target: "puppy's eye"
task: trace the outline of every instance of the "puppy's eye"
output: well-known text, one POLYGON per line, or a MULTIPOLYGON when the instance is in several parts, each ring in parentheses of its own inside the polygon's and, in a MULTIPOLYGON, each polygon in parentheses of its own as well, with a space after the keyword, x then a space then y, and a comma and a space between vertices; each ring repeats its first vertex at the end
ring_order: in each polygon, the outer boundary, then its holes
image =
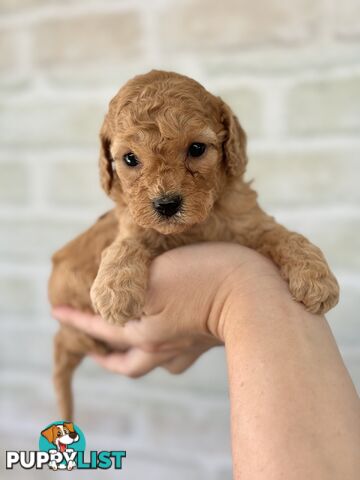
POLYGON ((58 437, 62 436, 62 435, 61 431, 58 431, 57 434, 58 437))
POLYGON ((127 165, 130 167, 134 167, 138 165, 139 163, 139 161, 135 154, 132 152, 127 152, 123 157, 123 159, 126 165, 127 165))
POLYGON ((190 145, 188 149, 188 155, 191 157, 198 157, 202 156, 206 149, 206 145, 203 143, 195 142, 190 145))

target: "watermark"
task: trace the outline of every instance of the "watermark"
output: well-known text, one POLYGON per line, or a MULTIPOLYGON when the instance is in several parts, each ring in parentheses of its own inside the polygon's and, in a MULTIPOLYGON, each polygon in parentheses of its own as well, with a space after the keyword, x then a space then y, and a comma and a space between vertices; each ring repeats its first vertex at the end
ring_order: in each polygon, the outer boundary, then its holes
POLYGON ((58 421, 50 424, 41 431, 39 439, 39 450, 29 451, 6 451, 6 469, 22 468, 25 469, 42 469, 47 467, 53 470, 66 470, 70 471, 76 469, 123 469, 123 460, 126 456, 126 450, 102 451, 90 451, 88 455, 85 455, 85 436, 79 427, 71 422, 58 421))

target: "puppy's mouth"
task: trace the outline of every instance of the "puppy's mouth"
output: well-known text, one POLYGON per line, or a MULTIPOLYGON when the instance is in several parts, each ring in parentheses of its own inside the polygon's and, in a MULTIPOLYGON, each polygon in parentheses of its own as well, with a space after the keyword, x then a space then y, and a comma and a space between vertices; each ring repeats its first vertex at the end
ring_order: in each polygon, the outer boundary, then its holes
POLYGON ((170 216, 163 215, 155 211, 155 215, 158 221, 160 222, 164 222, 168 224, 172 224, 170 223, 177 224, 182 223, 184 220, 184 214, 182 209, 179 210, 179 211, 174 214, 170 216))
POLYGON ((58 442, 59 450, 61 453, 65 452, 67 445, 62 443, 60 441, 58 442))
POLYGON ((186 230, 192 226, 185 221, 184 216, 181 211, 180 211, 170 217, 166 217, 156 214, 156 220, 154 223, 153 228, 163 234, 180 233, 186 230))

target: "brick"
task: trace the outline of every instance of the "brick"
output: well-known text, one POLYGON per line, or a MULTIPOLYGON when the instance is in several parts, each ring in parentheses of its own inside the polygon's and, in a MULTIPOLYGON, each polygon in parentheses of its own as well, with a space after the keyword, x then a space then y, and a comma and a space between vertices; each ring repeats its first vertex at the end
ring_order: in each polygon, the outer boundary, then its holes
POLYGON ((165 11, 160 19, 160 29, 164 48, 175 52, 232 49, 248 46, 281 42, 288 44, 306 41, 313 36, 318 24, 320 15, 319 1, 299 0, 290 3, 279 0, 275 0, 271 2, 227 0, 220 2, 213 0, 190 0, 173 4, 165 11))
POLYGON ((190 480, 205 480, 209 478, 207 472, 201 470, 199 466, 190 461, 179 453, 179 458, 166 458, 166 453, 156 459, 139 451, 137 455, 133 452, 131 456, 129 450, 129 455, 124 464, 124 475, 126 472, 126 478, 129 480, 137 480, 141 478, 146 478, 160 480, 181 480, 185 479, 190 480))
POLYGON ((50 100, 30 100, 19 103, 12 104, 8 102, 0 104, 0 141, 3 145, 12 146, 18 146, 21 138, 21 146, 49 146, 63 144, 67 146, 74 145, 89 145, 98 146, 98 134, 107 106, 107 100, 102 103, 88 98, 82 102, 69 103, 50 100))
POLYGON ((0 162, 0 205, 9 204, 22 204, 29 200, 29 185, 28 170, 26 165, 20 163, 6 162, 0 162))
POLYGON ((178 450, 188 454, 199 448, 204 455, 205 451, 212 458, 230 454, 231 447, 230 442, 230 428, 229 405, 225 404, 223 407, 207 408, 201 403, 193 399, 191 405, 183 406, 165 402, 157 403, 152 405, 148 401, 144 409, 144 428, 145 442, 153 441, 155 447, 161 451, 167 448, 174 450, 178 450))
POLYGON ((360 394, 360 350, 358 350, 351 354, 350 354, 345 351, 341 352, 346 366, 348 370, 356 389, 358 393, 359 396, 360 394))
POLYGON ((261 100, 258 94, 253 89, 243 87, 245 88, 224 89, 216 93, 230 106, 230 107, 238 117, 240 122, 250 138, 251 137, 260 135, 262 131, 262 111, 261 100))
POLYGON ((103 64, 110 62, 121 62, 140 53, 141 31, 138 16, 132 11, 118 13, 86 15, 64 18, 52 19, 39 25, 34 31, 34 60, 36 65, 43 67, 50 67, 63 64, 70 65, 74 67, 88 63, 103 64))
POLYGON ((339 304, 327 314, 327 317, 339 347, 345 349, 350 347, 352 348, 356 348, 360 351, 360 339, 359 335, 353 335, 358 330, 359 318, 358 307, 359 309, 360 286, 351 286, 342 281, 342 277, 340 275, 339 280, 341 291, 341 295, 339 304))
MULTIPOLYGON (((222 396, 221 401, 209 405, 209 401, 218 398, 209 394, 205 396, 187 394, 185 401, 179 401, 176 393, 169 399, 169 393, 173 390, 170 384, 166 388, 155 389, 142 381, 142 379, 133 380, 111 374, 97 367, 98 373, 95 377, 84 378, 84 372, 93 362, 87 359, 80 368, 75 380, 77 416, 79 423, 86 424, 88 429, 103 438, 113 435, 120 431, 129 436, 136 435, 137 429, 141 432, 141 436, 137 436, 136 446, 147 449, 150 445, 152 450, 165 451, 182 451, 188 457, 192 457, 196 450, 210 454, 213 458, 226 455, 230 452, 229 441, 229 414, 227 394, 222 396), (106 389, 106 396, 98 397, 93 393, 106 389), (100 417, 105 419, 100 426, 95 419, 100 417), (118 403, 121 396, 121 404, 118 403)), ((183 390, 178 387, 178 393, 183 390)), ((183 399, 184 394, 178 396, 183 399)), ((176 376, 178 380, 182 377, 176 376)))
POLYGON ((0 71, 2 76, 10 71, 14 70, 17 64, 17 52, 16 45, 15 41, 16 41, 15 35, 6 31, 0 31, 0 71))
MULTIPOLYGON (((33 279, 12 274, 8 275, 3 273, 0 276, 0 313, 3 317, 5 321, 7 314, 30 313, 36 311, 36 298, 37 290, 35 285, 33 279)), ((15 344, 11 343, 11 347, 13 350, 15 344)))
POLYGON ((360 234, 360 216, 349 214, 347 215, 341 211, 337 213, 330 208, 325 212, 321 211, 317 212, 311 209, 306 212, 301 212, 297 213, 296 210, 291 210, 287 213, 278 212, 276 219, 291 230, 304 234, 313 243, 321 248, 325 254, 331 267, 336 271, 341 271, 346 269, 355 273, 360 268, 360 258, 358 249, 360 234))
POLYGON ((358 38, 360 35, 360 26, 359 22, 360 16, 360 5, 358 0, 348 0, 342 3, 335 2, 333 7, 334 9, 333 23, 335 32, 340 38, 349 39, 358 38))
POLYGON ((24 262, 44 262, 49 263, 51 254, 88 227, 88 223, 79 221, 63 221, 53 218, 37 219, 26 217, 27 218, 7 219, 1 219, 2 233, 0 237, 0 261, 23 263, 24 262))
POLYGON ((12 95, 22 93, 26 91, 31 85, 32 81, 29 74, 30 73, 10 71, 0 77, 0 96, 5 99, 12 95))
MULTIPOLYGON (((109 387, 113 395, 113 401, 109 402, 102 396, 96 396, 92 400, 89 396, 89 390, 81 390, 75 379, 74 386, 76 393, 75 403, 76 402, 77 419, 80 425, 86 425, 86 431, 96 437, 105 438, 109 435, 115 436, 117 432, 121 432, 122 442, 126 447, 126 437, 136 435, 139 422, 137 415, 134 411, 135 405, 130 403, 127 395, 120 392, 119 388, 109 387), (122 399, 121 405, 115 397, 115 389, 118 396, 121 395, 122 399), (98 418, 102 419, 101 424, 99 424, 98 418)), ((95 380, 92 385, 93 387, 92 392, 93 396, 99 388, 98 384, 95 380)), ((105 448, 111 448, 110 443, 104 445, 105 448)))
POLYGON ((360 78, 357 76, 346 78, 316 80, 301 83, 294 87, 289 95, 288 102, 288 110, 287 121, 289 132, 293 134, 306 135, 311 135, 320 134, 329 135, 343 133, 352 133, 357 134, 360 127, 360 110, 358 106, 360 98, 360 78))
POLYGON ((308 152, 282 150, 277 152, 250 153, 247 175, 247 179, 254 179, 253 187, 258 193, 260 202, 265 208, 296 206, 308 206, 332 204, 336 203, 353 205, 360 202, 360 190, 358 186, 358 179, 360 175, 360 150, 345 148, 341 150, 336 150, 306 151, 308 152))
MULTIPOLYGON (((38 436, 42 427, 56 419, 56 414, 53 402, 48 401, 51 394, 51 373, 49 364, 49 369, 44 375, 28 376, 26 380, 24 378, 23 369, 19 367, 18 371, 12 371, 12 382, 0 382, 2 392, 1 401, 2 406, 0 415, 1 423, 1 432, 0 437, 2 442, 6 437, 10 437, 10 444, 13 433, 17 436, 18 445, 16 449, 27 449, 34 450, 37 446, 38 436), (20 412, 31 412, 31 415, 20 415, 20 412), (20 437, 19 430, 23 431, 20 437)), ((23 364, 26 363, 25 357, 22 356, 23 364)), ((6 449, 11 450, 10 446, 6 449)))
POLYGON ((3 13, 16 13, 16 11, 20 11, 47 4, 47 0, 1 0, 0 7, 0 12, 3 13))
POLYGON ((23 328, 5 329, 6 342, 2 341, 2 345, 0 355, 1 365, 8 370, 16 371, 17 369, 21 369, 30 372, 38 371, 42 374, 49 374, 49 379, 51 382, 52 356, 52 334, 49 329, 41 329, 35 322, 30 330, 29 326, 30 324, 24 315, 23 320, 24 325, 23 328))
POLYGON ((70 161, 53 163, 51 167, 47 183, 48 198, 50 202, 58 205, 69 206, 89 206, 94 205, 105 210, 111 208, 112 204, 100 186, 97 162, 97 155, 95 155, 92 162, 82 162, 70 161))
POLYGON ((94 89, 105 89, 110 92, 107 100, 111 98, 120 88, 124 84, 131 78, 137 74, 145 72, 146 68, 138 56, 128 59, 125 62, 110 62, 101 65, 100 69, 99 65, 83 64, 81 70, 64 65, 45 70, 47 80, 52 87, 57 89, 68 90, 89 88, 94 89))
POLYGON ((216 473, 214 477, 214 480, 232 480, 233 478, 233 473, 232 464, 230 460, 227 465, 223 465, 217 469, 216 473))
POLYGON ((265 48, 254 49, 244 48, 240 55, 213 55, 205 56, 200 60, 205 76, 214 79, 242 78, 246 78, 249 74, 256 75, 261 78, 278 75, 296 75, 303 74, 305 68, 317 71, 328 71, 334 68, 340 67, 347 67, 350 65, 358 65, 360 61, 360 50, 357 43, 343 43, 334 43, 331 48, 326 48, 320 43, 318 44, 312 43, 310 48, 296 48, 296 55, 293 48, 274 48, 270 51, 265 48))
MULTIPOLYGON (((118 389, 117 397, 112 396, 112 402, 109 402, 109 395, 102 395, 101 399, 88 390, 86 400, 77 411, 76 422, 84 432, 87 440, 87 450, 105 450, 117 448, 127 448, 128 454, 124 468, 127 478, 133 479, 142 478, 147 470, 146 478, 184 478, 195 479, 208 478, 199 465, 199 458, 206 459, 207 472, 211 469, 211 465, 217 457, 216 451, 210 456, 202 437, 197 437, 197 430, 193 430, 191 421, 186 425, 183 421, 184 443, 187 429, 188 440, 193 432, 193 451, 188 447, 184 450, 170 444, 162 445, 162 437, 176 439, 172 422, 166 424, 168 417, 164 415, 165 421, 161 422, 161 433, 154 432, 150 440, 144 432, 147 428, 145 424, 148 413, 147 403, 143 396, 132 398, 119 387, 120 376, 116 381, 105 383, 111 390, 118 389), (122 399, 119 404, 119 394, 122 399)), ((37 372, 36 378, 26 377, 13 370, 11 382, 7 384, 2 404, 2 412, 6 412, 6 417, 1 424, 2 433, 10 437, 9 443, 12 444, 11 436, 21 428, 23 434, 21 438, 21 447, 28 450, 42 426, 58 417, 54 407, 52 388, 50 381, 50 369, 43 372, 37 372), (20 419, 17 412, 25 410, 30 411, 31 415, 24 419, 20 419)), ((217 422, 212 415, 218 413, 212 410, 202 414, 203 422, 216 428, 217 422)), ((171 408, 176 417, 176 406, 162 402, 158 404, 151 404, 151 408, 159 410, 171 408)), ((75 381, 75 385, 77 404, 80 405, 78 392, 84 397, 86 391, 79 391, 79 382, 75 381)), ((193 418, 193 408, 189 404, 184 420, 193 418)), ((214 436, 220 445, 223 440, 221 429, 214 436)), ((92 382, 92 392, 99 391, 99 386, 92 382)), ((230 457, 230 448, 225 455, 230 457)), ((181 408, 179 414, 185 413, 181 408)))
MULTIPOLYGON (((47 419, 54 420, 58 419, 58 414, 52 378, 52 371, 53 367, 51 350, 52 344, 50 336, 42 338, 43 344, 36 345, 38 336, 35 332, 35 341, 24 345, 24 350, 17 349, 17 352, 6 355, 5 363, 8 370, 14 372, 18 370, 29 377, 29 372, 36 373, 38 382, 24 381, 22 377, 8 386, 6 395, 2 398, 5 407, 9 416, 14 418, 13 423, 17 422, 15 412, 30 410, 32 414, 31 421, 38 421, 40 425, 46 424, 47 419), (36 363, 32 356, 24 366, 24 359, 28 354, 29 349, 36 346, 38 350, 33 352, 38 362, 42 355, 41 369, 36 363), (16 407, 12 406, 16 398, 16 407), (9 366, 9 357, 12 362, 9 366), (17 353, 18 358, 14 359, 17 353)), ((75 400, 77 408, 76 420, 80 427, 85 430, 85 436, 99 437, 114 436, 121 430, 122 439, 135 434, 138 422, 133 406, 125 396, 120 404, 114 399, 110 409, 106 398, 82 398, 85 392, 79 391, 79 382, 75 381, 74 386, 76 391, 75 400)), ((113 447, 109 445, 103 445, 108 448, 113 447)), ((18 378, 15 372, 14 379, 18 378)), ((93 386, 96 390, 96 382, 93 386)))
MULTIPOLYGON (((164 402, 164 409, 170 410, 169 417, 171 417, 172 402, 181 409, 190 406, 194 411, 223 411, 224 404, 228 403, 228 391, 225 365, 223 380, 225 386, 221 389, 219 385, 214 387, 208 380, 212 366, 206 361, 206 354, 196 363, 204 362, 204 368, 207 364, 207 374, 203 380, 198 374, 197 378, 202 384, 201 388, 192 387, 189 382, 188 371, 180 375, 169 375, 163 377, 161 382, 155 381, 157 372, 161 372, 160 367, 145 376, 135 380, 120 376, 116 376, 116 382, 114 382, 114 375, 101 368, 90 359, 85 360, 81 366, 76 381, 79 408, 82 412, 84 408, 88 409, 87 415, 93 415, 99 407, 109 411, 117 410, 119 395, 123 398, 123 406, 128 400, 131 404, 130 410, 134 407, 139 414, 139 421, 143 422, 148 413, 147 406, 156 411, 156 407, 153 402, 164 402), (107 395, 101 399, 101 407, 98 397, 94 396, 94 389, 99 390, 106 389, 107 395)), ((226 420, 222 422, 220 414, 218 417, 222 423, 223 429, 227 429, 226 420)), ((218 374, 213 375, 214 383, 218 381, 218 374)), ((152 424, 148 425, 148 431, 151 431, 152 424)), ((202 425, 201 414, 198 425, 202 425)), ((191 383, 195 386, 195 377, 191 383)))

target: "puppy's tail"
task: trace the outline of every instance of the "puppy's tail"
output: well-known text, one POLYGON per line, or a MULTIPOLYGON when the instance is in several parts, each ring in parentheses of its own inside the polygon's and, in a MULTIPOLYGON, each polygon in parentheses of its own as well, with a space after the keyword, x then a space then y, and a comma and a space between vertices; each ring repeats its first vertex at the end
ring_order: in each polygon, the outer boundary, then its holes
POLYGON ((73 421, 74 410, 72 388, 72 379, 75 370, 85 356, 89 353, 98 353, 103 354, 107 352, 106 348, 103 344, 80 332, 70 327, 65 326, 61 326, 54 338, 54 367, 53 378, 58 405, 62 420, 73 421))

